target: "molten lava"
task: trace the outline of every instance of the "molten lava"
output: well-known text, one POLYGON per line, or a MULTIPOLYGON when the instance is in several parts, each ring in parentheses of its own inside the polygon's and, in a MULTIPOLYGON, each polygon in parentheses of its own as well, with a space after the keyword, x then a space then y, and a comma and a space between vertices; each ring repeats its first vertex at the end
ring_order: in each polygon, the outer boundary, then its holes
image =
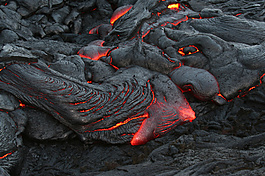
POLYGON ((142 123, 140 127, 133 137, 131 141, 131 145, 142 145, 151 140, 165 134, 177 126, 187 122, 191 122, 192 121, 196 118, 195 113, 192 109, 187 102, 185 98, 183 98, 183 103, 180 105, 174 105, 178 107, 173 106, 169 103, 165 101, 166 102, 159 102, 157 101, 151 105, 151 107, 147 110, 148 112, 147 117, 142 123))
POLYGON ((3 159, 12 154, 12 152, 8 153, 2 156, 0 156, 0 159, 3 159))
POLYGON ((104 24, 101 24, 93 28, 89 31, 89 34, 98 34, 99 27, 103 25, 104 24))
POLYGON ((190 46, 179 48, 178 53, 182 55, 182 56, 194 54, 198 52, 199 52, 199 50, 196 46, 192 45, 188 45, 190 46), (187 50, 187 47, 191 48, 193 50, 195 51, 185 51, 185 47, 187 50))
POLYGON ((133 6, 134 5, 126 5, 128 6, 123 6, 116 9, 113 14, 110 20, 110 23, 113 25, 115 22, 116 21, 122 16, 128 12, 133 6))
POLYGON ((178 3, 176 4, 172 4, 168 5, 168 9, 177 10, 179 10, 180 6, 180 4, 178 3))
POLYGON ((120 122, 115 125, 108 128, 97 129, 97 130, 91 131, 87 131, 85 132, 89 132, 104 131, 110 131, 115 129, 123 125, 124 125, 133 120, 143 118, 147 118, 148 116, 148 115, 146 112, 145 114, 138 116, 126 119, 125 121, 120 122))
POLYGON ((86 58, 93 60, 99 60, 101 57, 106 56, 107 56, 108 53, 112 48, 113 47, 103 46, 103 43, 106 41, 101 40, 97 40, 88 44, 87 46, 80 49, 77 54, 81 57, 86 58))
POLYGON ((168 5, 168 7, 167 8, 171 10, 179 11, 185 9, 185 7, 184 7, 179 3, 175 3, 177 4, 172 4, 168 5))
POLYGON ((22 103, 21 102, 19 106, 23 108, 23 107, 27 106, 26 105, 22 103))

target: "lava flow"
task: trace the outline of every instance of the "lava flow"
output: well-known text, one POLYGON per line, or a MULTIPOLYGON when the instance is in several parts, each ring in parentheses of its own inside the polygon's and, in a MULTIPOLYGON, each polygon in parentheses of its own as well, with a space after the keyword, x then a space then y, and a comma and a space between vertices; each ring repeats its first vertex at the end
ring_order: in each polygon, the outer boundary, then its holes
POLYGON ((133 6, 134 5, 126 5, 128 6, 123 6, 116 9, 113 14, 110 20, 110 23, 113 25, 115 22, 116 21, 122 16, 128 12, 133 6))
POLYGON ((3 159, 12 154, 14 152, 9 152, 11 153, 8 153, 2 156, 0 156, 0 159, 3 159))
POLYGON ((190 45, 186 47, 179 48, 178 53, 182 55, 182 56, 194 54, 198 52, 199 52, 199 50, 196 46, 192 45, 190 45))
POLYGON ((175 3, 177 4, 172 4, 168 5, 168 7, 166 8, 177 11, 184 9, 183 8, 180 3, 175 3))
POLYGON ((113 47, 103 46, 103 43, 106 41, 101 40, 97 40, 88 44, 87 46, 80 49, 77 54, 81 57, 86 58, 93 60, 98 60, 102 57, 107 55, 108 53, 113 47))
POLYGON ((131 141, 131 145, 142 145, 151 140, 160 136, 164 135, 177 126, 188 122, 191 122, 196 118, 195 113, 186 101, 187 100, 183 99, 183 103, 180 105, 176 105, 176 107, 173 106, 167 102, 157 102, 157 101, 153 104, 151 106, 147 111, 148 111, 148 118, 145 119, 142 123, 138 131, 136 132, 131 141))

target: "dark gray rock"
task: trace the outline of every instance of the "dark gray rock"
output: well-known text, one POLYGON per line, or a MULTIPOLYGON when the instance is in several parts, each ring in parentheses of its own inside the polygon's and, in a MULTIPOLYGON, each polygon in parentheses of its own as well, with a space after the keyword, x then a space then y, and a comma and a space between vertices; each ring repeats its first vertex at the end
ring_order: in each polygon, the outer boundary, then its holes
POLYGON ((8 8, 12 10, 16 11, 17 7, 17 5, 16 1, 11 1, 5 6, 8 8))
POLYGON ((101 16, 106 18, 110 18, 113 12, 112 8, 108 1, 106 0, 97 0, 96 3, 97 6, 100 14, 101 16))
POLYGON ((13 111, 18 108, 20 103, 19 102, 13 95, 1 90, 0 93, 0 109, 2 109, 8 111, 13 111))
POLYGON ((18 1, 19 5, 21 6, 23 6, 19 8, 18 11, 26 11, 23 9, 27 9, 26 13, 27 11, 27 13, 22 14, 22 16, 29 16, 27 15, 31 14, 40 8, 46 6, 48 6, 48 0, 38 0, 34 1, 28 0, 22 0, 18 1))
POLYGON ((32 54, 31 51, 26 49, 22 47, 17 46, 13 44, 5 44, 2 48, 0 55, 0 61, 3 62, 21 61, 30 62, 35 62, 37 61, 37 57, 32 54))
POLYGON ((57 61, 50 64, 50 68, 55 70, 65 75, 67 75, 71 77, 75 78, 83 82, 86 82, 84 73, 85 65, 81 58, 78 56, 77 55, 73 56, 68 56, 61 55, 62 58, 57 61))
POLYGON ((51 3, 52 6, 57 6, 63 3, 65 1, 61 0, 53 0, 48 2, 51 3))
POLYGON ((72 29, 73 33, 75 34, 79 34, 82 28, 82 18, 80 17, 78 17, 74 22, 72 29))
POLYGON ((51 14, 52 17, 56 23, 61 23, 65 20, 66 16, 70 13, 70 8, 68 6, 64 6, 64 7, 55 11, 51 14))
POLYGON ((16 165, 20 156, 19 155, 20 151, 18 151, 17 147, 17 139, 16 132, 17 128, 15 123, 12 119, 6 112, 0 111, 0 131, 1 129, 0 137, 1 141, 0 146, 0 156, 4 158, 1 158, 0 161, 1 170, 4 169, 8 171, 10 169, 16 165))
POLYGON ((71 130, 63 125, 58 121, 53 118, 48 114, 44 112, 40 111, 36 109, 26 108, 23 109, 28 119, 28 121, 26 127, 25 134, 31 138, 33 139, 42 140, 60 140, 67 139, 68 137, 72 132, 71 130))
MULTIPOLYGON (((76 139, 71 139, 61 142, 48 140, 74 137, 64 127, 49 115, 37 109, 26 108, 27 116, 23 108, 12 105, 6 109, 9 113, 1 112, 0 126, 4 124, 7 130, 3 137, 8 140, 12 135, 16 137, 15 145, 21 145, 20 139, 29 113, 30 119, 27 133, 30 138, 25 138, 25 158, 22 171, 14 172, 15 168, 11 168, 11 175, 87 175, 157 175, 161 176, 178 175, 263 175, 265 171, 264 164, 264 130, 265 120, 264 104, 265 93, 263 83, 265 79, 263 75, 265 65, 264 56, 264 40, 262 35, 264 31, 265 7, 264 0, 241 1, 231 0, 210 0, 200 1, 196 0, 162 1, 112 0, 69 1, 65 0, 38 0, 34 1, 24 0, 9 1, 4 0, 0 2, 0 35, 4 39, 0 45, 1 50, 5 55, 0 58, 3 66, 20 61, 25 62, 44 60, 55 75, 51 76, 52 80, 63 75, 66 80, 73 80, 78 85, 90 80, 96 89, 104 84, 112 85, 123 80, 129 82, 133 75, 139 85, 145 86, 147 79, 157 101, 163 100, 168 102, 168 106, 179 107, 175 103, 179 101, 179 97, 186 97, 197 117, 193 122, 177 127, 165 136, 149 142, 143 146, 117 145, 110 145, 103 143, 89 145, 82 143, 76 139), (167 75, 174 69, 181 67, 193 67, 207 71, 216 77, 220 87, 220 92, 231 100, 220 106, 210 102, 203 102, 196 99, 191 94, 180 92, 167 75), (105 46, 111 47, 115 44, 118 48, 112 51, 108 57, 103 57, 97 61, 93 61, 75 56, 78 50, 92 41, 105 38, 105 46), (114 24, 114 31, 108 23, 113 10, 121 6, 130 4, 135 6, 114 24), (168 3, 181 3, 179 14, 174 10, 167 9, 168 3), (99 28, 98 34, 87 34, 90 29, 101 24, 106 24, 99 28), (171 23, 184 21, 187 14, 187 21, 175 26, 171 23), (168 28, 172 29, 174 37, 168 36, 168 28), (3 122, 7 117, 15 122, 9 123, 3 122), (178 51, 181 47, 185 55, 181 56, 178 51), (120 68, 117 72, 109 63, 120 68), (6 41, 12 43, 7 46, 6 41), (195 45, 199 51, 194 47, 188 45, 195 45), (141 65, 137 67, 131 65, 141 65)), ((16 151, 11 155, 0 160, 0 173, 6 174, 6 168, 10 168, 18 156, 16 151)), ((206 82, 201 86, 194 86, 199 89, 206 86, 205 93, 217 92, 216 85, 210 84, 215 80, 206 76, 198 78, 197 82, 206 82)), ((26 68, 24 72, 33 77, 17 88, 19 93, 27 84, 36 86, 31 93, 41 86, 35 83, 44 79, 30 82, 42 74, 41 70, 34 76, 26 68)), ((187 69, 185 74, 190 75, 184 85, 196 82, 197 72, 187 69)), ((45 102, 50 96, 37 94, 34 104, 40 108, 45 108, 46 104, 39 104, 41 97, 45 102)), ((151 109, 155 112, 148 112, 152 115, 160 116, 162 111, 151 109)), ((183 81, 183 77, 177 74, 177 81, 183 81)), ((131 126, 127 126, 131 133, 135 133, 131 126)), ((10 81, 17 80, 16 75, 7 74, 15 77, 10 81)), ((98 124, 100 130, 106 124, 98 124)), ((13 69, 14 74, 21 69, 13 69)), ((65 108, 62 112, 68 112, 69 108, 65 108)), ((122 93, 118 87, 117 94, 122 93)), ((61 104, 62 96, 58 96, 61 104)), ((92 138, 99 139, 95 134, 92 138)), ((151 125, 146 130, 153 129, 151 125)), ((6 153, 0 152, 0 157, 6 153)), ((7 71, 2 70, 0 75, 7 71)), ((70 112, 64 116, 69 117, 70 112)), ((111 135, 115 137, 116 131, 111 135)), ((123 135, 121 130, 117 132, 123 135)), ((129 136, 126 141, 130 140, 129 136)))
POLYGON ((109 34, 106 38, 106 42, 112 42, 125 41, 125 40, 133 37, 137 32, 138 27, 143 23, 143 21, 151 17, 151 9, 155 7, 159 2, 159 0, 148 0, 146 1, 137 1, 134 6, 130 11, 120 18, 118 22, 116 23, 115 24, 114 28, 109 34), (119 34, 119 36, 117 39, 117 34, 119 34))
POLYGON ((222 17, 217 17, 208 19, 204 19, 192 20, 190 24, 197 30, 201 32, 210 33, 211 33, 227 41, 250 44, 250 45, 257 44, 261 44, 265 39, 263 35, 259 35, 262 33, 265 33, 265 26, 264 22, 252 21, 232 16, 220 16, 222 17), (225 31, 229 31, 230 32, 225 32, 225 31))
POLYGON ((43 51, 48 54, 50 55, 63 54, 68 56, 77 54, 78 50, 83 46, 77 44, 64 42, 57 41, 51 40, 35 40, 33 41, 19 41, 15 44, 18 46, 27 48, 33 50, 38 50, 43 51))
POLYGON ((153 71, 156 71, 161 73, 166 74, 170 73, 175 67, 179 67, 180 61, 176 59, 167 57, 162 54, 163 51, 156 47, 140 41, 139 41, 127 46, 122 46, 117 49, 112 51, 110 55, 112 57, 111 64, 112 64, 118 67, 126 67, 130 65, 137 65, 142 67, 147 68, 153 71))
POLYGON ((90 80, 94 82, 98 82, 103 81, 108 77, 112 75, 116 71, 113 67, 106 63, 101 61, 102 60, 94 61, 90 60, 83 58, 85 59, 83 59, 86 65, 86 74, 90 73, 88 74, 92 75, 90 76, 87 75, 90 80))
POLYGON ((13 31, 6 29, 7 30, 3 30, 0 34, 0 43, 4 44, 7 43, 11 43, 17 40, 18 38, 19 40, 19 36, 13 31))
POLYGON ((65 19, 64 22, 66 25, 70 25, 69 24, 74 22, 74 21, 79 15, 79 13, 76 8, 72 9, 71 11, 65 19))
POLYGON ((69 30, 68 26, 59 24, 60 23, 56 23, 54 24, 50 24, 45 27, 44 26, 44 31, 47 35, 58 34, 66 32, 69 30))

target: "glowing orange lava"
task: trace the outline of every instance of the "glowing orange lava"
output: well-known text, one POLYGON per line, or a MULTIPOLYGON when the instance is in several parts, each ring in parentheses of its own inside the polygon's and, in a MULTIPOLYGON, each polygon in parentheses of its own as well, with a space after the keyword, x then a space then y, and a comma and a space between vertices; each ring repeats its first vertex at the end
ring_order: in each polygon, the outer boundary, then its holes
POLYGON ((112 57, 110 57, 110 61, 109 65, 110 65, 116 70, 120 69, 116 66, 112 64, 112 57))
POLYGON ((187 46, 190 47, 192 47, 196 49, 196 51, 187 53, 184 53, 184 48, 187 48, 185 47, 179 48, 178 53, 182 55, 182 56, 194 54, 198 52, 199 52, 199 50, 196 46, 192 45, 187 46))
POLYGON ((145 143, 147 141, 142 141, 141 139, 139 140, 140 137, 138 137, 142 135, 140 134, 143 130, 144 127, 147 120, 146 118, 142 123, 142 124, 139 129, 135 134, 132 139, 130 143, 132 144, 130 145, 141 145, 145 143))
POLYGON ((21 102, 19 106, 21 107, 25 107, 26 105, 22 103, 21 102))
POLYGON ((165 102, 160 102, 156 101, 156 102, 152 104, 148 111, 147 117, 142 123, 140 127, 133 137, 131 141, 131 145, 142 145, 151 140, 165 134, 177 126, 187 122, 191 122, 192 121, 196 118, 195 113, 189 105, 185 98, 183 101, 184 103, 175 107, 177 105, 173 105, 169 103, 168 103, 165 98, 165 102))
POLYGON ((219 92, 218 96, 221 97, 226 101, 228 100, 220 93, 219 92))
POLYGON ((99 25, 93 28, 89 31, 89 34, 98 34, 98 30, 101 25, 102 27, 102 24, 99 25))
POLYGON ((148 115, 146 112, 145 114, 138 116, 126 119, 125 121, 117 123, 117 124, 111 127, 107 128, 99 129, 92 131, 87 131, 85 132, 89 132, 104 131, 110 131, 115 129, 119 127, 120 126, 124 125, 133 120, 141 118, 147 118, 148 116, 148 115))
POLYGON ((116 21, 122 16, 128 12, 133 6, 134 5, 126 5, 128 6, 123 6, 116 9, 113 14, 110 20, 110 23, 113 25, 115 21, 116 21))
POLYGON ((241 98, 246 96, 250 91, 262 85, 263 81, 262 83, 262 80, 265 75, 265 73, 261 76, 260 77, 259 84, 256 85, 249 88, 247 91, 243 92, 241 91, 243 90, 239 90, 239 94, 240 93, 237 97, 237 98, 241 98))
POLYGON ((19 100, 19 104, 20 102, 19 106, 23 108, 26 106, 26 105, 19 100))
POLYGON ((195 113, 191 108, 185 108, 179 107, 178 110, 180 117, 181 115, 181 120, 183 121, 187 121, 191 122, 196 118, 195 113))
POLYGON ((93 60, 98 60, 102 57, 107 55, 111 49, 113 47, 103 46, 103 43, 106 41, 101 40, 97 40, 90 43, 85 47, 81 48, 77 53, 79 56, 85 58, 93 60))
POLYGON ((12 154, 12 152, 8 153, 2 156, 0 156, 0 159, 3 159, 12 154))
POLYGON ((180 4, 178 3, 176 4, 172 4, 168 5, 168 7, 166 8, 171 9, 178 10, 180 8, 180 4))

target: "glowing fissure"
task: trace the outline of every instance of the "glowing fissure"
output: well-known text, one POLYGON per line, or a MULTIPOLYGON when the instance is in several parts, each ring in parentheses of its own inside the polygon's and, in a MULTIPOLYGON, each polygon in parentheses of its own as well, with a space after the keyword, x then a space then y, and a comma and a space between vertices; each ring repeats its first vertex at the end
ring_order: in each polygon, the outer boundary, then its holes
POLYGON ((121 17, 127 13, 133 6, 134 5, 126 5, 128 6, 123 6, 116 9, 113 14, 110 20, 111 25, 113 25, 115 22, 116 21, 121 17))
POLYGON ((8 153, 2 156, 0 156, 0 159, 3 159, 12 154, 13 154, 13 152, 9 152, 11 153, 8 153))
POLYGON ((190 45, 185 47, 179 48, 178 53, 182 55, 182 56, 194 54, 200 51, 199 50, 195 45, 190 45), (184 52, 184 48, 186 48, 187 47, 191 47, 196 49, 196 51, 192 52, 188 51, 190 52, 186 53, 184 52))
POLYGON ((89 34, 98 34, 98 31, 99 27, 103 25, 104 24, 101 24, 93 28, 89 31, 89 34))
POLYGON ((221 97, 226 101, 228 100, 220 93, 217 95, 221 97))
POLYGON ((168 7, 166 8, 173 10, 179 10, 181 6, 178 2, 177 4, 172 4, 168 5, 168 7))
POLYGON ((86 103, 92 99, 94 94, 94 93, 91 95, 89 96, 91 96, 88 100, 81 102, 69 103, 71 105, 77 105, 86 103))
POLYGON ((180 23, 188 20, 189 19, 186 15, 184 18, 177 20, 173 22, 166 22, 160 25, 162 26, 166 26, 167 24, 171 24, 175 26, 179 25, 180 23))
MULTIPOLYGON (((237 98, 241 98, 246 96, 250 91, 255 89, 256 88, 261 86, 263 82, 262 81, 262 80, 265 75, 265 73, 261 76, 260 76, 259 80, 259 84, 256 85, 251 87, 246 91, 242 93, 242 90, 239 90, 239 94, 240 93, 237 97, 237 98)), ((230 101, 229 99, 229 102, 233 100, 232 98, 230 101)))
POLYGON ((143 115, 130 118, 127 118, 125 121, 117 123, 117 124, 111 127, 102 129, 99 129, 91 131, 87 131, 85 132, 90 132, 105 131, 110 131, 115 129, 123 125, 124 125, 133 120, 143 118, 148 118, 148 113, 147 113, 143 114, 143 115))
POLYGON ((151 88, 152 96, 152 101, 151 102, 146 109, 146 110, 150 108, 150 107, 154 102, 155 104, 157 100, 156 99, 154 93, 154 92, 151 88))
POLYGON ((4 67, 0 69, 0 72, 4 69, 7 67, 4 67))
POLYGON ((132 144, 130 145, 140 145, 143 144, 139 142, 137 138, 138 138, 139 135, 144 127, 143 128, 144 125, 142 124, 145 124, 147 120, 147 118, 145 119, 144 120, 141 125, 137 132, 135 133, 130 143, 132 144))
POLYGON ((23 103, 19 100, 19 104, 20 102, 19 106, 23 108, 27 105, 23 103))
POLYGON ((112 64, 112 57, 110 57, 110 61, 109 65, 110 65, 116 70, 120 69, 119 68, 112 64))
POLYGON ((81 48, 77 53, 80 57, 85 58, 92 60, 98 60, 105 55, 106 57, 111 49, 111 47, 104 47, 103 45, 105 41, 101 40, 97 40, 88 44, 88 46, 81 48), (90 54, 91 53, 93 54, 90 54))

